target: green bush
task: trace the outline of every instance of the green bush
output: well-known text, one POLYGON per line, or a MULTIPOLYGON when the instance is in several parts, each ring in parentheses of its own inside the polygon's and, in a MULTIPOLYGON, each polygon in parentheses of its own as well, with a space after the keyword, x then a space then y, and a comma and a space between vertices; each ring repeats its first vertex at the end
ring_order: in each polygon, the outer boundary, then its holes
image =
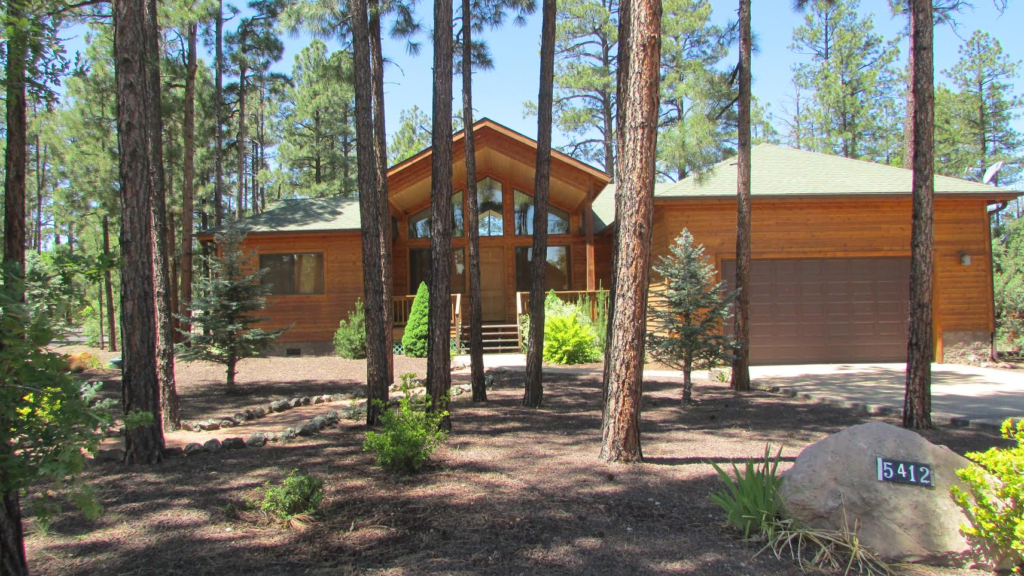
POLYGON ((363 450, 373 452, 379 465, 392 472, 406 474, 418 472, 430 456, 447 439, 447 433, 439 428, 442 421, 447 415, 447 411, 429 412, 428 408, 430 403, 428 397, 413 398, 410 393, 412 386, 411 381, 416 374, 407 374, 402 376, 402 394, 396 407, 388 408, 384 402, 378 400, 374 401, 382 410, 381 420, 382 432, 367 432, 363 450))
POLYGON ((427 357, 428 330, 429 292, 426 284, 422 282, 419 286, 411 309, 402 340, 402 345, 406 356, 421 358, 427 357))
POLYGON ((974 550, 981 558, 997 567, 1015 566, 1018 571, 1024 567, 1024 419, 1014 423, 1011 418, 1002 423, 1002 437, 1017 441, 1017 446, 1004 449, 992 448, 983 453, 974 452, 965 455, 975 463, 964 469, 958 470, 957 474, 967 487, 966 491, 955 485, 951 491, 954 499, 964 511, 969 524, 961 526, 961 530, 974 550))
POLYGON ((550 316, 545 320, 544 335, 544 345, 543 356, 545 361, 557 364, 577 364, 597 361, 600 357, 600 351, 597 345, 597 338, 593 325, 583 322, 578 314, 550 316))
POLYGON ((354 311, 349 313, 348 320, 341 320, 338 329, 335 333, 333 340, 336 352, 340 357, 348 359, 361 359, 366 358, 366 331, 364 306, 361 299, 357 299, 354 311))
POLYGON ((745 466, 745 474, 733 463, 734 476, 731 476, 716 464, 712 464, 725 488, 710 495, 711 500, 725 510, 728 522, 733 526, 743 532, 745 538, 762 534, 768 531, 777 518, 780 507, 779 490, 782 480, 777 471, 781 456, 781 448, 774 458, 770 455, 770 446, 766 446, 763 459, 759 462, 748 459, 745 466))
POLYGON ((265 513, 279 521, 287 522, 298 516, 309 516, 315 513, 321 504, 324 496, 323 481, 313 475, 299 474, 294 468, 280 485, 271 487, 268 481, 264 486, 264 492, 260 508, 265 513))

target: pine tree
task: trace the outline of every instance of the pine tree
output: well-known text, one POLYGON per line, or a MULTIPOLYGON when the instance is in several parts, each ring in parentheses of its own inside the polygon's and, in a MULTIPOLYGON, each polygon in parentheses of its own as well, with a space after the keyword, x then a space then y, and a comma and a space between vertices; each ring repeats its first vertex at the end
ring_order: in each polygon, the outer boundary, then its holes
POLYGON ((229 228, 214 237, 221 254, 205 257, 210 274, 199 279, 196 285, 198 296, 194 297, 192 323, 202 329, 188 334, 178 350, 181 360, 206 360, 225 365, 227 370, 227 393, 234 392, 236 365, 240 360, 260 354, 287 329, 266 330, 255 326, 263 320, 254 314, 264 308, 271 287, 262 285, 260 280, 270 269, 263 269, 249 274, 247 266, 255 254, 243 250, 244 235, 236 229, 229 228))
POLYGON ((703 245, 695 243, 689 231, 685 227, 670 249, 670 255, 660 257, 660 263, 653 269, 664 278, 665 290, 655 296, 649 304, 648 315, 653 331, 647 335, 651 356, 664 364, 683 371, 684 381, 682 402, 685 406, 691 403, 692 382, 691 373, 694 368, 709 368, 731 358, 732 339, 722 331, 731 314, 729 309, 736 297, 736 292, 723 293, 724 283, 716 281, 716 269, 708 258, 703 245))
POLYGON ((416 106, 411 108, 401 111, 399 117, 400 124, 398 130, 392 135, 388 155, 388 162, 393 165, 401 162, 429 147, 431 130, 430 117, 416 106))
POLYGON ((429 291, 426 283, 421 281, 412 305, 402 340, 404 356, 422 358, 427 356, 428 320, 429 298, 429 291))

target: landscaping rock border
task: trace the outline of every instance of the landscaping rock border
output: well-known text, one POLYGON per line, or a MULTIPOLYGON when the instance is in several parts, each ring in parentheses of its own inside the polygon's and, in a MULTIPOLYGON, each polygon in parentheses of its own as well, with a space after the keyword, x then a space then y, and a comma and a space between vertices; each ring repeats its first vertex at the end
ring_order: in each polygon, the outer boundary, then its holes
MULTIPOLYGON (((324 414, 315 416, 309 421, 298 428, 289 427, 280 432, 265 433, 261 432, 254 433, 246 439, 239 437, 226 438, 223 440, 211 439, 202 444, 195 442, 187 444, 182 451, 181 455, 192 456, 204 453, 215 453, 224 450, 235 450, 249 448, 265 447, 268 443, 291 440, 299 436, 312 436, 326 428, 336 426, 341 418, 341 412, 333 408, 324 414)), ((355 403, 341 410, 350 416, 357 415, 364 409, 365 401, 355 403)))
POLYGON ((310 405, 365 398, 365 392, 358 390, 354 392, 296 397, 270 402, 266 404, 238 412, 231 416, 195 421, 182 421, 181 426, 183 430, 196 432, 201 431, 210 431, 239 426, 265 417, 276 412, 284 412, 293 408, 310 405))

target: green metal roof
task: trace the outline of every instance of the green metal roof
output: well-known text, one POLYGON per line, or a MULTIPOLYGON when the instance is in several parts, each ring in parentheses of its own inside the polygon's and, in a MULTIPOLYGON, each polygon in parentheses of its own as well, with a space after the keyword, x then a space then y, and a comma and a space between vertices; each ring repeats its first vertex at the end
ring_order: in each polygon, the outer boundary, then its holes
MULTIPOLYGON (((752 148, 752 195, 779 197, 814 196, 910 195, 912 183, 912 172, 908 169, 865 161, 806 151, 770 144, 760 144, 752 148)), ((737 171, 735 155, 715 165, 700 177, 692 176, 675 183, 656 183, 654 191, 655 199, 735 197, 737 192, 737 171)), ((1021 192, 945 176, 936 175, 934 181, 936 194, 985 195, 1021 194, 1021 192)), ((599 231, 614 221, 614 183, 605 188, 593 204, 595 212, 595 231, 599 231)))
MULTIPOLYGON (((361 224, 359 198, 329 197, 327 198, 292 199, 278 201, 270 206, 262 213, 244 218, 232 224, 247 233, 288 232, 304 232, 361 230, 361 224)), ((204 232, 204 234, 215 234, 225 227, 221 226, 204 232)))

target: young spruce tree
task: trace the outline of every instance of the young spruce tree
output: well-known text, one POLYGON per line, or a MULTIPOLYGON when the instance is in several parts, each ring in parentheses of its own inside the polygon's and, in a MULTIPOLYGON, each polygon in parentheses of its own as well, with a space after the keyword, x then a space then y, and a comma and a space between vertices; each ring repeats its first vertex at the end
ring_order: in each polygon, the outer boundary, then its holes
POLYGON ((720 362, 731 359, 732 339, 722 331, 731 314, 729 309, 736 297, 736 291, 724 293, 722 283, 716 281, 714 265, 706 257, 703 245, 695 244, 689 231, 684 229, 670 249, 671 255, 661 257, 660 263, 653 268, 664 278, 665 291, 651 299, 648 316, 655 331, 648 334, 651 355, 660 362, 684 372, 683 406, 690 404, 692 393, 691 371, 695 368, 711 367, 720 362))
POLYGON ((426 283, 421 282, 417 290, 409 315, 402 340, 404 355, 410 357, 423 358, 427 357, 428 337, 429 290, 426 283))
POLYGON ((288 329, 266 330, 254 326, 263 320, 253 314, 265 308, 269 287, 260 284, 260 280, 269 270, 263 269, 250 274, 245 268, 254 253, 242 251, 244 235, 237 229, 229 228, 214 237, 221 254, 207 257, 210 274, 199 279, 197 283, 197 294, 192 303, 192 323, 202 330, 184 335, 186 339, 178 348, 181 360, 206 360, 226 365, 227 372, 227 393, 234 392, 236 365, 242 359, 255 356, 266 350, 271 342, 288 329))

